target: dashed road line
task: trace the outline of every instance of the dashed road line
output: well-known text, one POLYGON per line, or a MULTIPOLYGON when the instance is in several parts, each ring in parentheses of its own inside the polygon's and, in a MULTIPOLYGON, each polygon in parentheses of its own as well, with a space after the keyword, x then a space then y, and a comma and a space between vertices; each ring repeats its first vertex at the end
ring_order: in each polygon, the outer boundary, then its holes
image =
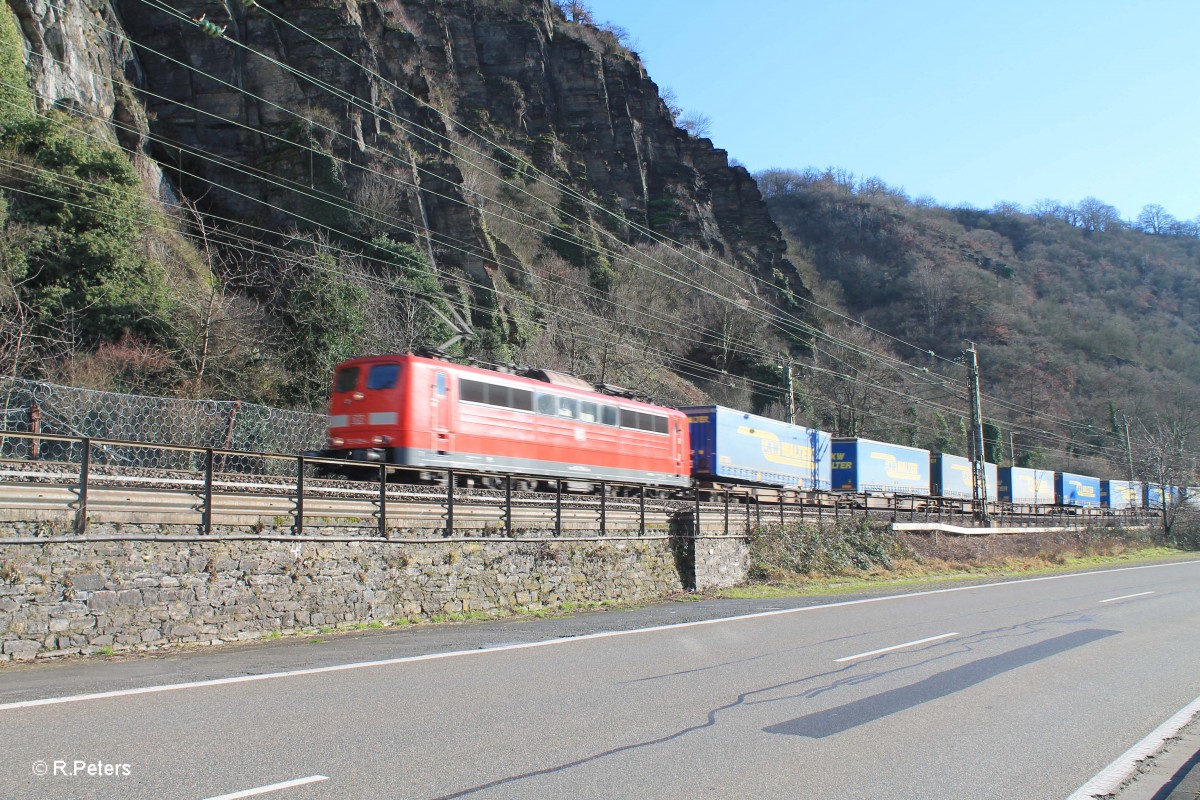
POLYGON ((846 662, 919 645, 941 640, 960 635, 958 632, 951 632, 901 644, 899 644, 867 652, 841 658, 834 659, 835 663, 846 662))
POLYGON ((236 800, 270 793, 329 780, 328 776, 318 775, 306 777, 239 791, 208 798, 205 800, 236 800))
POLYGON ((1139 593, 1121 596, 1119 597, 1111 598, 1099 601, 1101 603, 1106 603, 1145 596, 1155 594, 1153 590, 1139 593))

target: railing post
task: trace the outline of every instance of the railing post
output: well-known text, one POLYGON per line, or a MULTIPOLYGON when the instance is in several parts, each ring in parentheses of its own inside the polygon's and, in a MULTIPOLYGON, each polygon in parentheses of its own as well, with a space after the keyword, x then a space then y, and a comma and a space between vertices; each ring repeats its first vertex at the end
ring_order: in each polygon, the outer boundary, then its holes
POLYGON ((607 489, 606 482, 600 480, 599 484, 600 492, 600 536, 606 535, 606 505, 607 489))
POLYGON ((205 471, 204 494, 204 503, 202 521, 203 535, 211 535, 213 522, 213 496, 214 464, 215 460, 213 448, 207 448, 205 452, 205 471))
MULTIPOLYGON (((30 433, 37 434, 41 432, 41 409, 36 401, 31 404, 28 412, 30 424, 30 433)), ((31 441, 31 447, 30 452, 32 460, 36 461, 40 459, 40 439, 34 437, 31 441)))
POLYGON ((85 436, 81 441, 82 451, 81 460, 79 490, 78 495, 79 499, 74 526, 74 530, 77 535, 82 535, 87 529, 88 492, 90 465, 91 439, 85 436))
POLYGON ((296 495, 295 517, 293 529, 294 535, 299 536, 303 535, 304 531, 304 471, 305 465, 304 456, 297 456, 297 472, 296 495))
POLYGON ((730 491, 727 487, 724 492, 724 536, 730 536, 730 491))
POLYGON ((698 538, 700 534, 701 514, 701 491, 698 486, 695 491, 694 506, 693 529, 693 539, 698 538))
POLYGON ((639 536, 645 536, 646 532, 646 511, 645 502, 646 488, 643 484, 639 490, 639 536))
POLYGON ((781 487, 778 491, 778 497, 779 519, 781 531, 785 523, 785 516, 784 505, 785 503, 784 492, 781 487))
POLYGON ((449 537, 454 535, 454 494, 455 474, 452 468, 447 471, 447 526, 445 536, 449 537))
POLYGON ((510 537, 513 535, 512 522, 512 475, 505 475, 505 531, 510 537))
POLYGON ((561 536, 562 532, 562 479, 556 479, 555 483, 556 487, 555 498, 555 536, 561 536))
POLYGON ((386 462, 381 462, 379 472, 379 533, 382 538, 388 538, 387 515, 387 497, 386 493, 387 473, 387 467, 386 462))

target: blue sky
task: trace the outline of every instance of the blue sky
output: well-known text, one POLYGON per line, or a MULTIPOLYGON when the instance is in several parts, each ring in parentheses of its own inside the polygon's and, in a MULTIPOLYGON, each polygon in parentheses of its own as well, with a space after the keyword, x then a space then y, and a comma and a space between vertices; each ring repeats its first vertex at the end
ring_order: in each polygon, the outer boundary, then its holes
POLYGON ((970 204, 984 209, 1005 200, 1028 206, 1043 197, 1073 203, 1092 195, 1116 207, 1125 218, 1135 217, 1146 203, 1159 203, 1181 220, 1200 217, 1200 0, 990 2, 757 0, 590 0, 596 19, 626 27, 656 84, 674 89, 683 108, 710 116, 713 142, 751 170, 838 166, 947 205, 970 204))

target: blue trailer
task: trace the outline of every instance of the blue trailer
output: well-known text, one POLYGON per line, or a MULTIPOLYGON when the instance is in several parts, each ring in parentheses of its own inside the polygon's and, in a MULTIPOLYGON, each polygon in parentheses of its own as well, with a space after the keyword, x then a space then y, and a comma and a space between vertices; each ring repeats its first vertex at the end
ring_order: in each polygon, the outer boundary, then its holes
POLYGON ((833 488, 840 491, 865 492, 880 492, 926 496, 930 495, 930 454, 927 450, 857 438, 833 438, 832 445, 833 488))
POLYGON ((1055 474, 1051 471, 1017 467, 1005 467, 998 470, 999 497, 1001 501, 1013 504, 1026 505, 1049 505, 1055 502, 1055 474))
POLYGON ((789 424, 740 411, 713 405, 680 408, 689 419, 694 475, 699 479, 745 481, 805 489, 828 490, 831 486, 830 434, 806 427, 789 424))
MULTIPOLYGON (((933 495, 941 497, 961 499, 972 499, 974 495, 972 463, 968 458, 942 453, 933 453, 930 460, 931 466, 931 486, 933 495)), ((985 461, 987 500, 993 502, 998 499, 997 465, 985 461)))
POLYGON ((1162 510, 1163 506, 1163 501, 1165 495, 1173 505, 1180 497, 1181 493, 1178 487, 1147 483, 1143 488, 1144 507, 1148 509, 1162 510))
POLYGON ((1100 479, 1092 477, 1063 472, 1055 472, 1055 501, 1057 505, 1063 506, 1086 507, 1100 507, 1100 479))
POLYGON ((1103 507, 1113 510, 1133 509, 1142 507, 1142 488, 1139 482, 1129 481, 1101 480, 1101 503, 1103 507))

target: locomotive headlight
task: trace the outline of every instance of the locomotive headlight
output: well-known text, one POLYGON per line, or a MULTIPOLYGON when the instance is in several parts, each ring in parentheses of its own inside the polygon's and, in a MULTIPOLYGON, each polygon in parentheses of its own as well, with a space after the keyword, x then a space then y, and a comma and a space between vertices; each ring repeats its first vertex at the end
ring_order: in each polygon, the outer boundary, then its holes
POLYGON ((365 398, 365 394, 360 391, 355 391, 351 396, 354 401, 362 400, 365 398))
POLYGON ((328 440, 328 445, 332 448, 338 448, 344 446, 345 442, 344 438, 338 437, 330 437, 328 440))
POLYGON ((385 445, 389 444, 392 440, 391 436, 383 435, 377 435, 372 437, 372 444, 379 445, 385 445))

